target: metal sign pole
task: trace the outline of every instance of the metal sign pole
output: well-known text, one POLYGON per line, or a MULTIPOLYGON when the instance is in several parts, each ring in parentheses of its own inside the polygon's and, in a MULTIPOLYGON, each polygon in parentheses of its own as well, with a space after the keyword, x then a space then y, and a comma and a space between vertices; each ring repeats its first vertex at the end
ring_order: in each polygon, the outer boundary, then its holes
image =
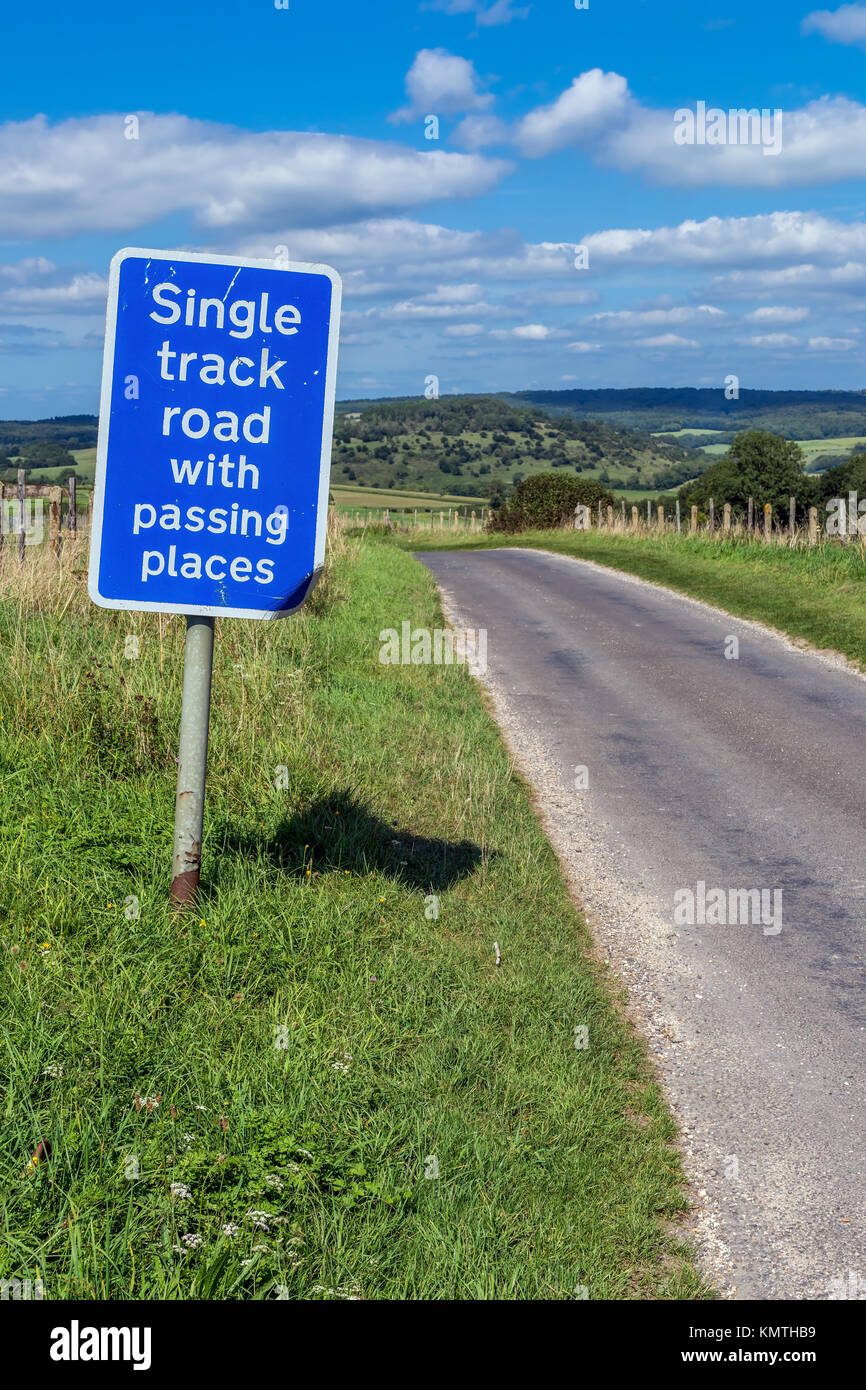
POLYGON ((215 618, 201 616, 187 616, 175 818, 171 896, 172 903, 179 906, 196 902, 199 886, 209 726, 215 618))

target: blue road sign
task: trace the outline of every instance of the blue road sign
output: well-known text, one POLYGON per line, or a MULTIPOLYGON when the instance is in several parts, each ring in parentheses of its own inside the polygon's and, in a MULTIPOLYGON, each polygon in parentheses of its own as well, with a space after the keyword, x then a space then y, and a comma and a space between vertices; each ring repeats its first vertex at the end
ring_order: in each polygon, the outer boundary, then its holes
POLYGON ((256 261, 127 247, 111 262, 88 588, 93 601, 103 607, 212 616, 276 618, 298 609, 311 589, 324 561, 341 289, 340 277, 329 266, 256 261))

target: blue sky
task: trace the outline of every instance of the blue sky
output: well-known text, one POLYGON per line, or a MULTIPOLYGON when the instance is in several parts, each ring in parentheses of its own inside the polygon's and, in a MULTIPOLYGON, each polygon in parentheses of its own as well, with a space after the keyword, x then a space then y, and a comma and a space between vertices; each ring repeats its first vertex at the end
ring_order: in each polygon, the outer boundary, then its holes
POLYGON ((432 372, 445 392, 571 386, 719 385, 733 372, 743 387, 866 388, 861 362, 866 281, 866 103, 866 3, 819 9, 791 1, 593 0, 579 11, 572 0, 406 0, 364 5, 350 0, 226 3, 222 0, 74 7, 49 0, 36 9, 19 6, 4 18, 7 57, 0 106, 0 417, 41 416, 97 409, 107 262, 123 244, 267 257, 286 245, 293 259, 327 261, 344 275, 345 295, 338 396, 420 394, 432 372), (768 112, 764 128, 728 119, 735 107, 768 112), (704 143, 699 142, 698 103, 719 112, 704 143))

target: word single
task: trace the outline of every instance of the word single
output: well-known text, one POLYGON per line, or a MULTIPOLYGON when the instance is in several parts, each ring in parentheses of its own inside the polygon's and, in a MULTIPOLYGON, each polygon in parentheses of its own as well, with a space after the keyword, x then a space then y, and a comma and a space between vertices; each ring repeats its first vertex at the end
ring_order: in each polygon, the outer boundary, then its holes
POLYGON ((266 290, 258 296, 258 301, 236 299, 227 306, 224 299, 210 298, 196 298, 196 290, 190 287, 186 292, 186 302, 182 311, 179 298, 166 298, 166 295, 182 296, 182 287, 169 281, 153 286, 152 297, 155 303, 167 312, 161 314, 153 310, 149 317, 159 324, 171 325, 179 322, 182 315, 184 326, 203 328, 210 327, 209 317, 212 313, 212 326, 223 330, 227 311, 230 324, 235 325, 227 330, 231 336, 242 339, 250 337, 256 329, 263 333, 277 332, 286 336, 297 334, 301 323, 301 313, 294 305, 284 304, 275 311, 272 325, 268 325, 268 307, 269 295, 266 290))
POLYGON ((707 109, 705 101, 699 101, 694 112, 686 107, 674 112, 674 142, 679 145, 760 145, 764 155, 778 155, 782 148, 782 125, 783 113, 781 109, 732 109, 728 111, 718 108, 707 109))

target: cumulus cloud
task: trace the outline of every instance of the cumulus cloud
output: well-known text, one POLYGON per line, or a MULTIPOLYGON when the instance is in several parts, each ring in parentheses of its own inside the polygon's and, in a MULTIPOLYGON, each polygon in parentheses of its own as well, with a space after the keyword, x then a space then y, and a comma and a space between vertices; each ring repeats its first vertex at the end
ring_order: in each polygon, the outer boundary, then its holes
POLYGON ((565 330, 553 328, 546 325, 535 323, 530 323, 513 327, 509 329, 497 329, 491 330, 491 336, 500 339, 514 339, 530 341, 543 341, 553 338, 568 336, 565 330))
POLYGON ((831 41, 847 45, 866 46, 866 4, 847 4, 832 12, 827 10, 813 11, 804 18, 800 29, 803 34, 818 33, 831 41))
POLYGON ((0 311, 33 314, 64 312, 83 314, 103 311, 107 294, 107 278, 97 273, 58 266, 44 257, 33 257, 11 264, 0 265, 0 311))
MULTIPOLYGON (((512 128, 512 140, 527 157, 540 157, 568 147, 579 148, 601 165, 642 173, 657 183, 686 187, 709 186, 779 187, 862 178, 862 151, 866 135, 866 106, 844 97, 823 96, 796 110, 783 110, 777 124, 752 142, 678 144, 674 140, 674 111, 647 107, 633 97, 623 76, 596 68, 580 74, 557 99, 530 112, 512 128), (777 129, 780 146, 769 158, 765 147, 775 144, 777 129)), ((737 132, 736 119, 727 123, 737 132)))
POLYGON ((685 348, 697 348, 701 346, 697 340, 683 337, 673 333, 669 333, 636 339, 637 345, 650 348, 674 348, 678 349, 685 348))
POLYGON ((644 327, 712 320, 725 317, 725 311, 713 305, 701 305, 697 306, 680 306, 642 310, 608 311, 589 316, 586 322, 605 327, 644 327))
POLYGON ((806 307, 780 306, 768 305, 759 307, 745 316, 749 320, 760 322, 788 323, 799 322, 808 317, 810 310, 806 307))
POLYGON ((483 0, 430 0, 430 3, 422 8, 441 11, 451 15, 472 14, 478 27, 491 27, 507 24, 516 19, 525 19, 529 13, 529 7, 515 7, 514 0, 493 0, 493 4, 488 4, 483 0))
POLYGON ((0 125, 0 234, 13 238, 127 230, 175 213, 188 213, 199 226, 224 234, 255 226, 262 228, 323 225, 406 210, 433 200, 471 197, 490 190, 511 166, 476 154, 406 149, 400 145, 352 137, 282 131, 252 132, 178 115, 141 115, 139 140, 125 140, 122 115, 75 118, 51 125, 44 116, 0 125))
POLYGON ((493 95, 479 91, 479 77, 472 62, 441 48, 419 50, 406 76, 405 85, 409 103, 388 118, 393 122, 409 121, 432 113, 440 116, 485 110, 493 101, 493 95))
POLYGON ((597 68, 586 72, 574 79, 570 87, 553 102, 533 110, 518 123, 513 133, 514 141, 523 153, 535 157, 548 154, 572 144, 585 145, 591 144, 603 128, 625 120, 633 103, 625 78, 615 73, 606 73, 597 68))
POLYGON ((802 257, 831 264, 841 256, 866 255, 866 222, 843 223, 809 212, 782 211, 750 217, 732 218, 711 217, 703 221, 687 220, 673 227, 613 229, 589 235, 583 239, 589 250, 591 265, 621 262, 630 266, 638 264, 745 266, 802 257))
POLYGON ((764 335, 753 335, 745 340, 749 345, 760 347, 780 348, 795 347, 800 345, 800 340, 789 334, 776 333, 764 335))

